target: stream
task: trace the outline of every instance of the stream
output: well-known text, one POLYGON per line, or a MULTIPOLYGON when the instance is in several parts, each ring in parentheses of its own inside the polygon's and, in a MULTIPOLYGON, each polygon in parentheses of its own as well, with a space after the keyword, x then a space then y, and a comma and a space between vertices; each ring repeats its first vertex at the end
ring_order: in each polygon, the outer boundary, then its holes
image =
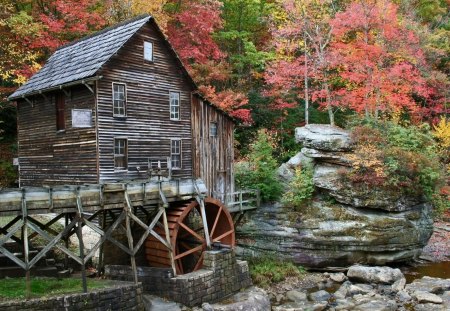
POLYGON ((414 280, 425 276, 441 278, 450 278, 450 261, 444 261, 442 262, 432 262, 428 263, 420 264, 413 266, 400 267, 400 271, 401 270, 405 276, 407 283, 411 283, 414 280))

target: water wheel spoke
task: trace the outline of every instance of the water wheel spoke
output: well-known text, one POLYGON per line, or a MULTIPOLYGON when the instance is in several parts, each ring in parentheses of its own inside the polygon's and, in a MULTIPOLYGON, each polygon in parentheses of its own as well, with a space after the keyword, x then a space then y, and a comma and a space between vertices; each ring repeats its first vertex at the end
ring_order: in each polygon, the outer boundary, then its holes
POLYGON ((183 266, 181 260, 176 260, 176 263, 177 269, 180 274, 184 274, 183 266))
POLYGON ((223 238, 233 233, 234 232, 233 228, 232 230, 230 230, 219 236, 213 239, 213 242, 217 242, 221 240, 223 238))
POLYGON ((198 270, 201 266, 203 262, 204 252, 202 252, 194 268, 194 271, 198 270))
POLYGON ((220 217, 222 210, 223 207, 221 205, 220 207, 217 214, 212 228, 210 233, 210 237, 212 238, 214 233, 220 217))
MULTIPOLYGON (((188 232, 183 232, 181 235, 180 232, 178 236, 181 238, 183 238, 190 235, 190 233, 188 232)), ((196 229, 193 229, 193 231, 197 232, 197 233, 205 228, 202 226, 196 229)))
POLYGON ((180 222, 180 226, 187 231, 192 235, 197 238, 197 239, 203 243, 204 242, 204 238, 202 237, 197 233, 187 226, 182 222, 180 222))
MULTIPOLYGON (((193 245, 191 245, 195 243, 191 243, 189 244, 183 241, 178 240, 178 243, 186 249, 190 249, 194 246, 193 245)), ((194 244, 196 244, 196 248, 198 245, 202 245, 203 244, 199 244, 198 242, 194 244)))
POLYGON ((203 249, 203 245, 200 245, 196 247, 182 253, 176 256, 175 257, 174 259, 176 260, 184 257, 191 254, 203 249))

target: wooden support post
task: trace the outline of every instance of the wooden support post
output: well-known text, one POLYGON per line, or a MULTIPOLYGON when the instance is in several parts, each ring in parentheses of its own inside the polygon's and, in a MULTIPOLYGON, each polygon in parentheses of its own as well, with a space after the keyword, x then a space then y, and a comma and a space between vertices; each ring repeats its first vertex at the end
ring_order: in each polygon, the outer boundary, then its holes
POLYGON ((133 270, 134 280, 135 284, 138 284, 137 268, 136 264, 134 248, 134 243, 132 234, 130 218, 132 214, 133 210, 128 194, 127 190, 127 186, 125 184, 125 189, 124 193, 125 199, 125 204, 124 209, 126 213, 126 219, 125 217, 126 225, 126 231, 128 242, 128 247, 131 251, 131 255, 130 257, 132 269, 133 270))
POLYGON ((168 222, 167 218, 166 209, 162 206, 160 206, 160 211, 162 208, 163 212, 163 223, 165 232, 165 236, 167 241, 171 246, 171 247, 169 250, 169 252, 170 260, 174 275, 176 276, 176 269, 174 257, 174 245, 171 245, 169 228, 168 227, 168 222))
MULTIPOLYGON (((104 243, 101 243, 99 250, 99 257, 98 270, 102 275, 104 272, 104 243)), ((102 213, 101 227, 102 231, 105 231, 107 218, 106 216, 106 212, 104 209, 102 213)))
POLYGON ((77 187, 76 197, 77 207, 77 216, 78 220, 77 222, 76 233, 79 241, 80 253, 80 258, 82 263, 81 266, 82 281, 83 293, 87 293, 86 267, 86 265, 84 253, 84 244, 82 236, 83 213, 82 203, 80 191, 80 187, 77 187))
MULTIPOLYGON (((69 268, 69 257, 65 252, 64 261, 64 266, 66 270, 69 268)), ((67 227, 69 224, 69 214, 67 213, 64 214, 65 220, 65 224, 64 228, 68 228, 67 227)), ((68 249, 69 247, 69 238, 67 235, 63 237, 64 239, 64 243, 66 248, 68 249)))
MULTIPOLYGON (((134 247, 131 226, 130 217, 129 213, 131 213, 131 209, 130 208, 126 214, 125 222, 126 220, 126 230, 128 242, 128 246, 131 251, 134 247)), ((135 284, 138 284, 137 268, 136 263, 135 256, 134 252, 132 252, 130 258, 133 275, 135 284)))
POLYGON ((193 179, 192 181, 194 189, 197 194, 196 199, 200 206, 200 208, 205 238, 207 248, 210 249, 211 247, 211 241, 206 217, 205 206, 203 196, 198 187, 195 180, 193 179))
POLYGON ((29 261, 29 256, 28 233, 28 228, 27 224, 28 220, 28 216, 26 202, 26 195, 25 188, 22 188, 22 218, 23 222, 22 227, 22 233, 23 249, 24 259, 26 274, 26 298, 30 300, 31 294, 31 281, 29 261))
POLYGON ((79 241, 80 253, 80 258, 82 262, 81 267, 82 282, 83 292, 87 294, 87 288, 86 269, 86 263, 84 259, 84 245, 82 235, 82 220, 83 219, 79 218, 76 228, 76 233, 79 241))
POLYGON ((208 225, 206 217, 205 206, 204 201, 202 197, 198 197, 197 200, 199 202, 200 206, 201 215, 202 219, 203 227, 205 235, 206 245, 209 250, 211 247, 211 242, 208 225))

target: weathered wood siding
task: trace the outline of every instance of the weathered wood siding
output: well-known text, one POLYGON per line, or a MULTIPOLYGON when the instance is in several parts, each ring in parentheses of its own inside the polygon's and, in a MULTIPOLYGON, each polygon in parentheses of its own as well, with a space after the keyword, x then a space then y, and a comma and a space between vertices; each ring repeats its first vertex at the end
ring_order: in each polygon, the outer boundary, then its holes
POLYGON ((55 93, 46 93, 47 100, 40 96, 31 98, 34 102, 34 107, 24 100, 18 101, 18 137, 20 172, 20 186, 54 185, 69 184, 94 183, 98 182, 97 165, 97 154, 95 120, 95 97, 84 85, 70 89, 70 96, 65 96, 65 130, 58 132, 56 128, 56 118, 55 93), (72 109, 93 109, 93 128, 72 128, 72 109))
POLYGON ((98 83, 98 115, 99 165, 101 181, 140 178, 145 177, 145 173, 137 173, 136 167, 147 168, 148 158, 159 159, 165 159, 170 156, 170 139, 182 139, 182 168, 173 172, 173 178, 192 177, 192 157, 191 114, 190 101, 193 88, 181 71, 180 67, 152 23, 146 23, 104 67, 100 73, 103 77, 98 83), (127 101, 127 118, 113 118, 112 90, 112 82, 126 83, 127 101), (128 171, 114 171, 114 138, 126 138, 128 142, 128 171), (181 120, 177 121, 170 121, 169 98, 169 91, 180 92, 181 120), (143 49, 144 41, 153 42, 153 62, 144 60, 143 49))
POLYGON ((193 148, 194 157, 193 158, 193 164, 194 176, 203 180, 209 191, 209 195, 213 195, 214 192, 225 193, 234 192, 234 176, 233 172, 234 146, 234 122, 222 112, 213 107, 197 97, 193 95, 192 114, 192 127, 194 143, 193 148), (211 123, 216 123, 217 127, 217 135, 213 136, 211 132, 211 123))

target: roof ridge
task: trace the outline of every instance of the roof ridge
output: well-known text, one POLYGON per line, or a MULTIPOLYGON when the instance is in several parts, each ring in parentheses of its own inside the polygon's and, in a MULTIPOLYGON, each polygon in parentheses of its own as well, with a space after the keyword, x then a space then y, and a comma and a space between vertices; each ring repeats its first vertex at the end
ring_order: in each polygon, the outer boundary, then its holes
POLYGON ((94 32, 86 36, 68 43, 62 45, 55 50, 55 52, 68 47, 74 45, 78 43, 105 33, 115 29, 117 28, 128 24, 148 17, 152 17, 149 13, 145 13, 119 23, 105 28, 99 31, 94 32))

